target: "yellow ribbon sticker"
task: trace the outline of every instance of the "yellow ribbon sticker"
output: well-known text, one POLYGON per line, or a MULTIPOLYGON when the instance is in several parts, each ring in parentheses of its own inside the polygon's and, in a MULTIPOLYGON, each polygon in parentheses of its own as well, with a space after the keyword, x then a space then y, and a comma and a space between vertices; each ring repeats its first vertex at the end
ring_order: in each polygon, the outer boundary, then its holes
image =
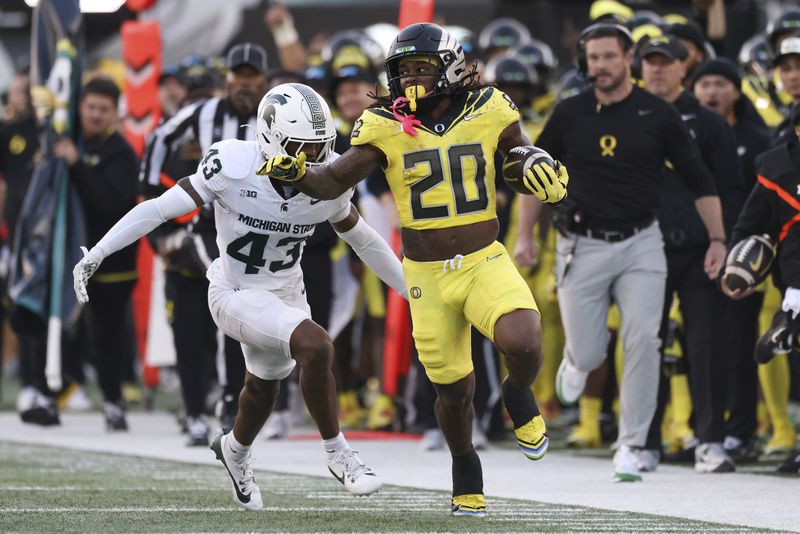
POLYGON ((599 145, 601 148, 601 156, 606 157, 615 157, 615 153, 614 151, 617 145, 617 140, 615 136, 611 135, 602 135, 599 140, 599 145))

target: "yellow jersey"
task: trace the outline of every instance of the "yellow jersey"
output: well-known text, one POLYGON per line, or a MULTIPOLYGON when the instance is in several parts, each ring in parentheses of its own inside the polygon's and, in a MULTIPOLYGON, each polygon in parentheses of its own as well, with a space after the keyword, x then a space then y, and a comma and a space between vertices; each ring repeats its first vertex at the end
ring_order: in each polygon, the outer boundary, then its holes
POLYGON ((390 110, 382 107, 367 109, 355 123, 351 136, 351 145, 371 145, 379 149, 386 158, 385 175, 396 201, 401 227, 415 229, 445 228, 476 223, 496 218, 494 157, 501 132, 509 125, 519 121, 519 111, 510 98, 495 88, 487 87, 469 92, 455 100, 452 106, 438 122, 423 116, 421 125, 416 127, 418 135, 414 136, 404 133, 399 122, 390 110))

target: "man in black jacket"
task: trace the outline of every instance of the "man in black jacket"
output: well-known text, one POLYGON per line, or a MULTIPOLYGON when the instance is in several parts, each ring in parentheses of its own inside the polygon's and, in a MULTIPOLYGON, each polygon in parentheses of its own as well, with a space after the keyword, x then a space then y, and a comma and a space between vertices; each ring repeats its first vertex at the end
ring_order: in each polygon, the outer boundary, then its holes
MULTIPOLYGON (((68 138, 61 139, 54 145, 54 154, 68 165, 70 178, 82 201, 88 233, 88 244, 93 245, 126 213, 136 204, 138 160, 133 150, 121 135, 113 129, 118 117, 119 90, 110 79, 95 78, 84 86, 79 108, 82 139, 80 149, 68 138)), ((126 311, 129 306, 132 289, 138 276, 136 269, 136 245, 131 245, 120 252, 103 265, 92 279, 93 300, 88 307, 98 378, 105 401, 104 411, 108 430, 127 430, 121 391, 122 358, 130 349, 121 345, 127 339, 119 334, 124 330, 126 311)))
MULTIPOLYGON (((672 169, 666 167, 661 193, 660 225, 665 238, 665 249, 668 265, 664 312, 661 331, 664 339, 673 293, 678 295, 686 333, 686 355, 688 359, 695 435, 699 443, 694 452, 695 470, 699 472, 728 472, 734 470, 734 463, 723 449, 725 409, 728 377, 726 360, 728 356, 721 343, 723 323, 722 319, 727 302, 704 271, 704 256, 710 242, 695 208, 692 194, 672 169)), ((643 79, 647 90, 674 105, 700 150, 705 165, 712 175, 722 204, 726 233, 729 233, 741 206, 743 195, 733 132, 721 116, 703 107, 693 95, 683 89, 682 83, 685 76, 687 51, 677 37, 655 37, 641 49, 643 79)), ((668 395, 668 378, 662 372, 660 383, 659 405, 650 427, 646 448, 652 451, 660 449, 661 439, 660 426, 668 395)), ((654 461, 646 469, 655 469, 654 461)))
MULTIPOLYGON (((797 224, 800 219, 800 144, 800 106, 794 105, 790 115, 790 123, 795 133, 784 143, 761 155, 756 161, 758 182, 747 199, 731 235, 731 243, 735 244, 749 236, 757 234, 767 234, 777 244, 776 257, 772 265, 772 280, 783 295, 782 307, 775 315, 770 329, 759 339, 756 349, 756 358, 761 364, 769 361, 775 354, 784 353, 798 346, 797 338, 800 328, 800 228, 797 224)), ((778 469, 782 472, 800 473, 800 450, 794 450, 778 469)), ((724 293, 734 299, 745 298, 754 292, 755 288, 732 291, 728 285, 726 273, 722 272, 721 286, 724 293)))
MULTIPOLYGON (((735 462, 755 461, 760 453, 756 435, 757 421, 756 413, 758 384, 758 369, 753 356, 759 329, 759 316, 764 299, 764 291, 758 291, 747 298, 728 304, 724 322, 732 335, 724 336, 721 341, 726 347, 732 373, 727 405, 729 416, 725 424, 725 438, 724 447, 735 462)), ((736 140, 738 157, 745 191, 749 193, 757 183, 755 158, 770 148, 770 138, 766 125, 758 114, 749 112, 753 105, 741 92, 742 79, 735 64, 726 59, 715 59, 703 63, 694 71, 692 85, 694 93, 702 105, 720 114, 732 128, 736 140)))
MULTIPOLYGON (((572 175, 567 206, 559 208, 561 220, 556 259, 559 303, 566 336, 565 354, 556 379, 556 390, 562 401, 575 402, 583 390, 587 375, 606 359, 608 309, 613 298, 621 312, 625 367, 622 381, 619 447, 614 460, 614 477, 621 481, 640 481, 637 450, 644 446, 655 406, 660 362, 658 333, 661 320, 667 268, 661 232, 654 219, 659 207, 663 163, 668 158, 687 184, 710 239, 704 260, 704 273, 710 280, 716 277, 725 255, 725 236, 720 204, 713 181, 678 113, 669 103, 633 85, 630 76, 633 40, 626 27, 604 23, 589 26, 580 34, 579 47, 588 77, 593 80, 593 89, 563 100, 556 107, 536 144, 566 164, 572 175)), ((515 255, 519 265, 530 265, 534 259, 531 232, 540 207, 531 196, 521 197, 519 235, 515 255)))

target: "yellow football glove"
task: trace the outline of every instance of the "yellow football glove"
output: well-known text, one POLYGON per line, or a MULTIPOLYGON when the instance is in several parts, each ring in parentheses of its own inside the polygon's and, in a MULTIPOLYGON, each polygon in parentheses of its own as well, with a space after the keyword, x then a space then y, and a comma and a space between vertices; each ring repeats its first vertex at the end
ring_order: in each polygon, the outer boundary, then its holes
POLYGON ((261 166, 257 171, 257 175, 268 176, 271 178, 287 182, 295 182, 300 180, 306 175, 306 154, 302 152, 296 157, 285 155, 281 155, 269 157, 261 166))
POLYGON ((552 204, 559 204, 567 197, 567 185, 569 180, 569 176, 566 167, 559 162, 555 162, 555 167, 542 163, 537 163, 531 168, 527 169, 524 173, 523 181, 525 186, 536 198, 545 203, 552 204))

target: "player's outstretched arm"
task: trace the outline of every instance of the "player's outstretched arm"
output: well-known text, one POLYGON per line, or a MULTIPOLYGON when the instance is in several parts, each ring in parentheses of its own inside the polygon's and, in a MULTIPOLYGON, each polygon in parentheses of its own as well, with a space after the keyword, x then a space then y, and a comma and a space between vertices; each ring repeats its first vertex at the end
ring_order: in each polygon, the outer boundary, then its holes
POLYGON ((305 156, 302 152, 299 157, 295 157, 284 155, 272 156, 256 171, 260 175, 267 175, 274 179, 290 182, 302 192, 314 198, 329 200, 337 198, 364 178, 383 160, 384 156, 380 150, 370 145, 362 145, 351 147, 335 161, 327 165, 317 166, 306 166, 305 161, 305 156))
POLYGON ((407 292, 401 264, 397 257, 388 245, 378 233, 361 218, 355 206, 351 204, 349 212, 345 218, 336 222, 331 221, 332 226, 339 236, 348 243, 363 261, 376 273, 378 277, 394 289, 402 296, 407 299, 407 292))
POLYGON ((77 298, 80 303, 88 302, 87 282, 107 256, 131 244, 166 221, 184 214, 205 203, 191 184, 189 177, 185 177, 178 182, 178 187, 172 187, 160 196, 138 204, 119 220, 89 252, 83 246, 84 256, 73 269, 73 281, 77 298))

